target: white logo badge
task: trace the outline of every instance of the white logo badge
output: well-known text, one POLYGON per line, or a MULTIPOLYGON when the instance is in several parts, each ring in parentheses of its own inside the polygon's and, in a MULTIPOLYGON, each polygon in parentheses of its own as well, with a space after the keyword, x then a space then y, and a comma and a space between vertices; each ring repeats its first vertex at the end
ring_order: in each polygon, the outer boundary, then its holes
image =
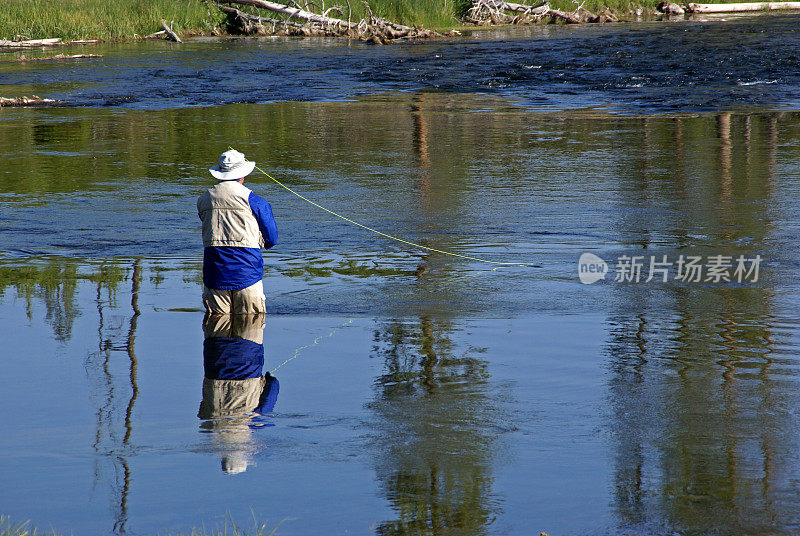
POLYGON ((608 271, 608 266, 606 262, 598 256, 591 253, 583 253, 580 257, 578 263, 578 273, 581 283, 586 284, 591 284, 601 279, 604 279, 608 271))

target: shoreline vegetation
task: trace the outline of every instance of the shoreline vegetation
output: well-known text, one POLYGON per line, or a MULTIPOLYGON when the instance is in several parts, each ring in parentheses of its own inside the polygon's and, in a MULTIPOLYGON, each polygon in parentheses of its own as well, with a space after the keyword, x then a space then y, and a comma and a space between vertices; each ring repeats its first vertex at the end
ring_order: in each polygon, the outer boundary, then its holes
POLYGON ((23 0, 0 0, 0 51, 4 40, 10 48, 14 42, 60 38, 62 42, 117 41, 167 35, 161 21, 168 21, 170 31, 184 37, 207 35, 338 35, 382 43, 397 38, 411 38, 458 35, 458 30, 488 26, 515 24, 597 22, 655 20, 682 15, 683 10, 678 4, 656 0, 553 0, 542 6, 487 0, 281 0, 291 10, 307 12, 348 23, 345 31, 331 31, 331 24, 310 22, 296 15, 260 9, 248 1, 214 3, 208 0, 23 0), (369 24, 382 31, 364 31, 369 24), (396 28, 412 28, 416 31, 400 30, 396 28))

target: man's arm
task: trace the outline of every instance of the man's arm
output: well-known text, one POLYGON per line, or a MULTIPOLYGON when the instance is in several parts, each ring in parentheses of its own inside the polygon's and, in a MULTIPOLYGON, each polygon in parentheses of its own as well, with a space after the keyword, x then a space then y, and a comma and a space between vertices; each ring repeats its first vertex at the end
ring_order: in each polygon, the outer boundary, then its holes
POLYGON ((277 243, 277 228, 272 211, 271 206, 268 202, 251 191, 248 202, 257 221, 262 236, 264 240, 264 249, 269 249, 277 243))

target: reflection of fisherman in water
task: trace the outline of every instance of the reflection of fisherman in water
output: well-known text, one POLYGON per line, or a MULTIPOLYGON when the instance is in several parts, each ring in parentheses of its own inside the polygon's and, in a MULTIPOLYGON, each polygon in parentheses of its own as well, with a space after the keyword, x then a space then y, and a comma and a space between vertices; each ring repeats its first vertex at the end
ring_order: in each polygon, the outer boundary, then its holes
POLYGON ((202 425, 203 429, 213 432, 218 449, 223 453, 222 470, 229 474, 236 474, 246 470, 254 453, 254 447, 251 437, 251 429, 267 425, 257 419, 257 415, 269 414, 275 406, 279 389, 279 381, 268 373, 261 375, 264 362, 263 333, 265 325, 265 314, 251 315, 206 315, 203 324, 205 337, 203 354, 204 362, 203 398, 198 413, 199 418, 206 420, 202 425))

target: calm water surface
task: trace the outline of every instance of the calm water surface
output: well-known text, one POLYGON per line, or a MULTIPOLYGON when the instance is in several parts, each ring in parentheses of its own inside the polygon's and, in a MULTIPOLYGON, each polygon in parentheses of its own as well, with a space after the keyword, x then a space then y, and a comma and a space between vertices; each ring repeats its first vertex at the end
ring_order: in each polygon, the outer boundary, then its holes
POLYGON ((0 421, 0 513, 66 534, 150 534, 257 521, 284 534, 772 534, 800 532, 800 283, 800 129, 797 16, 714 23, 523 30, 454 42, 376 48, 333 41, 251 40, 192 43, 180 48, 157 43, 102 46, 103 58, 72 63, 0 63, 1 92, 60 97, 66 106, 46 109, 4 109, 0 115, 0 350, 4 367, 0 421), (369 226, 439 249, 488 260, 536 263, 502 268, 387 241, 323 213, 256 173, 246 184, 273 203, 281 242, 264 256, 269 315, 263 333, 266 368, 281 382, 277 403, 270 414, 233 422, 201 421, 204 332, 200 296, 201 241, 194 199, 214 183, 206 170, 230 144, 311 199, 369 226), (757 282, 614 282, 616 259, 637 256, 762 256, 757 282), (576 259, 586 251, 610 262, 612 274, 590 286, 579 282, 576 259))

